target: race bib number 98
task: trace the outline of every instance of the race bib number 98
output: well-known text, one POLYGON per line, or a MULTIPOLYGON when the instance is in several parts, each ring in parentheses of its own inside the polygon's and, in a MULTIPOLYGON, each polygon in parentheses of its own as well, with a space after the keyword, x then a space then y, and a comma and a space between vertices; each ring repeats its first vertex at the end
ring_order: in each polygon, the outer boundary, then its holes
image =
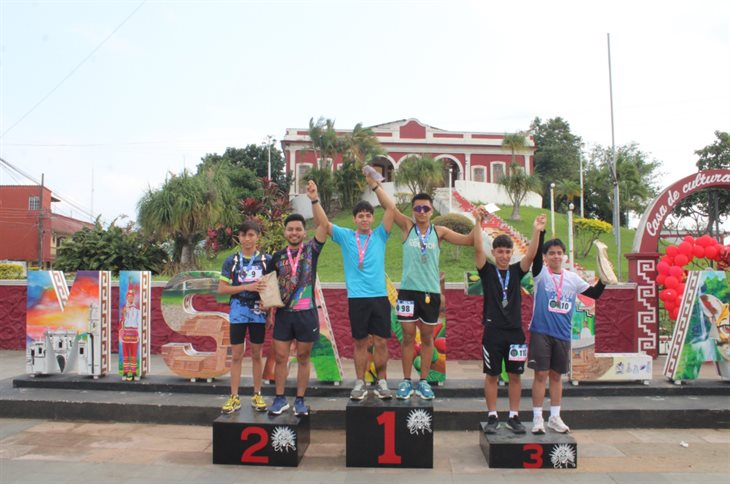
POLYGON ((509 351, 509 361, 513 361, 522 362, 526 361, 528 356, 528 348, 526 344, 511 344, 509 351))
POLYGON ((396 315, 403 317, 411 317, 414 315, 415 307, 414 301, 398 300, 396 302, 396 315))

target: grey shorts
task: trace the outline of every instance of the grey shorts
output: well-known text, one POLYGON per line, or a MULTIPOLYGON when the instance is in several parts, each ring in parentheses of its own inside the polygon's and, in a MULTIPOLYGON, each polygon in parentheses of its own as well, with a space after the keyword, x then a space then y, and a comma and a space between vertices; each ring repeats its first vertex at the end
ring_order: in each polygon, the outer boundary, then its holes
POLYGON ((570 368, 571 341, 561 340, 545 334, 530 332, 531 336, 528 351, 528 367, 536 371, 543 371, 552 370, 561 374, 567 374, 570 368))

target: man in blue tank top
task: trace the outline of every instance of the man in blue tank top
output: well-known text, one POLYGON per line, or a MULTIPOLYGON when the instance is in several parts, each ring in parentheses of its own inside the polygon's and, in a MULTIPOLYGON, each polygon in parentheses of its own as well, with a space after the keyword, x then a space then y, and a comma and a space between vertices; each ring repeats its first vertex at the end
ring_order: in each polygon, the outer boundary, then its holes
POLYGON ((409 399, 414 392, 414 386, 411 380, 411 373, 414 359, 416 328, 420 330, 421 346, 421 357, 420 380, 415 387, 415 393, 423 399, 431 400, 435 397, 428 380, 434 346, 433 337, 434 328, 437 324, 441 300, 439 265, 440 245, 443 240, 453 244, 467 246, 473 244, 473 236, 459 234, 446 227, 430 224, 433 213, 432 197, 428 194, 420 193, 414 196, 411 202, 413 218, 409 218, 398 210, 394 201, 379 184, 369 183, 383 208, 394 211, 394 221, 401 228, 403 235, 403 271, 396 306, 396 312, 403 331, 403 339, 401 343, 404 380, 400 384, 395 396, 400 399, 409 399))

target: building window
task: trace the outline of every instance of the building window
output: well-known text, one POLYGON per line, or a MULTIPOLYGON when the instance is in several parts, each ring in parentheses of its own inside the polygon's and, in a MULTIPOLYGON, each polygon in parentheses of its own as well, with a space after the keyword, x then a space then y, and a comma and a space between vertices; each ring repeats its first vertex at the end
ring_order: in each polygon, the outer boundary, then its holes
POLYGON ((28 207, 29 211, 37 211, 41 210, 40 197, 38 196, 30 196, 28 200, 28 207))
POLYGON ((307 182, 306 177, 312 169, 312 164, 298 164, 297 167, 297 188, 298 188, 297 192, 301 194, 306 193, 306 188, 307 182))
POLYGON ((506 166, 504 162, 491 162, 491 179, 492 183, 499 183, 501 179, 505 176, 506 166))
POLYGON ((486 167, 480 166, 476 166, 472 168, 472 180, 476 182, 486 182, 486 167))

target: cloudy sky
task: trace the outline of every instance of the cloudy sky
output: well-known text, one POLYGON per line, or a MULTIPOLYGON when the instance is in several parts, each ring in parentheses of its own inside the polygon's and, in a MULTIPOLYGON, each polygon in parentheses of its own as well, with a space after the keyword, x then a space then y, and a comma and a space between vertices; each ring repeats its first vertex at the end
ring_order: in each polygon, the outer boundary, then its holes
MULTIPOLYGON (((351 128, 357 121, 370 125, 411 117, 443 129, 504 133, 526 129, 534 118, 564 117, 587 145, 611 143, 607 49, 607 33, 611 34, 616 144, 634 142, 664 164, 661 182, 667 184, 694 171, 695 151, 713 142, 715 130, 730 131, 730 1, 493 2, 483 1, 276 1, 0 1, 0 157, 37 179, 44 173, 47 186, 78 205, 59 204, 58 211, 82 218, 92 210, 107 222, 121 214, 135 218, 137 201, 147 187, 159 187, 168 173, 194 168, 203 155, 262 141, 268 133, 279 139, 287 127, 306 127, 310 117, 334 117, 338 128, 351 128)), ((26 183, 20 176, 0 167, 0 184, 26 183)))

